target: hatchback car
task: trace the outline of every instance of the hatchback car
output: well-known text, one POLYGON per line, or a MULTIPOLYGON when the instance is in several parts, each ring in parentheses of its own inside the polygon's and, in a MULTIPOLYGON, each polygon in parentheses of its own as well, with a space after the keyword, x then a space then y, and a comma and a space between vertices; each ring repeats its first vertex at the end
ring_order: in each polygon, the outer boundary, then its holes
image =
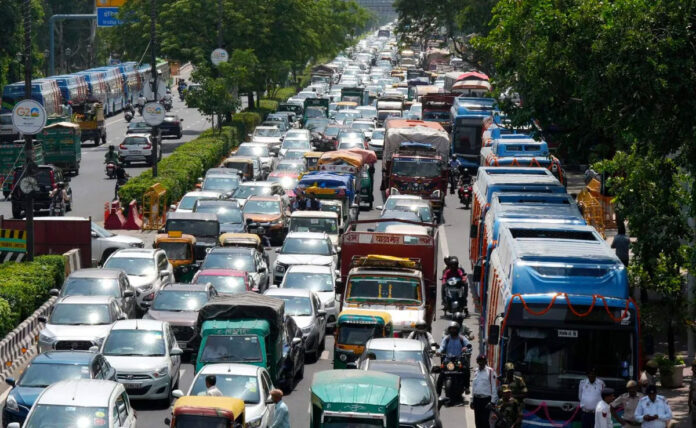
POLYGON ((164 120, 159 126, 160 132, 162 137, 167 136, 173 136, 178 139, 182 138, 183 134, 182 123, 184 119, 178 117, 178 115, 171 113, 166 113, 164 120))
POLYGON ((126 135, 135 134, 150 134, 152 131, 152 127, 143 121, 131 121, 127 127, 126 135))
POLYGON ((322 303, 322 307, 327 314, 327 328, 334 328, 340 308, 340 303, 337 298, 335 291, 336 281, 336 271, 329 266, 301 265, 293 265, 288 267, 283 280, 280 285, 280 289, 297 290, 305 290, 313 292, 318 296, 322 303))
POLYGON ((280 149, 280 156, 283 157, 288 150, 298 150, 311 151, 313 148, 310 142, 309 135, 305 136, 307 138, 298 136, 292 138, 286 137, 283 142, 280 149))
POLYGON ((12 388, 8 395, 3 408, 2 419, 4 426, 12 422, 24 423, 26 417, 38 396, 45 388, 60 381, 76 379, 95 379, 116 380, 116 372, 109 364, 101 354, 87 351, 50 351, 34 357, 16 380, 12 378, 6 378, 5 382, 12 388))
POLYGON ((293 232, 288 234, 281 248, 277 250, 278 255, 274 263, 273 278, 274 284, 280 284, 288 267, 292 265, 306 265, 306 264, 331 266, 335 270, 338 260, 338 254, 329 237, 324 233, 298 232, 293 232))
POLYGON ((88 350, 94 346, 99 346, 107 335, 112 323, 120 319, 126 319, 126 315, 121 311, 117 302, 113 297, 101 296, 71 296, 60 299, 56 302, 49 317, 39 317, 39 321, 45 323, 44 329, 40 330, 38 347, 40 353, 52 350, 88 350))
MULTIPOLYGON (((150 134, 128 134, 119 146, 118 151, 119 161, 128 166, 131 162, 145 162, 146 164, 151 166, 153 163, 152 140, 150 134)), ((162 155, 160 150, 158 153, 158 160, 160 160, 162 155)))
POLYGON ((65 280, 61 289, 54 289, 50 290, 50 294, 61 298, 71 296, 103 296, 112 297, 116 299, 122 312, 126 314, 129 318, 135 318, 137 315, 137 304, 135 298, 135 291, 130 285, 129 279, 124 271, 115 269, 106 269, 89 268, 85 269, 80 269, 71 273, 65 280))
POLYGON ((117 370, 117 380, 123 384, 131 399, 161 400, 169 406, 171 392, 177 387, 180 375, 181 356, 183 352, 179 347, 169 323, 155 320, 126 320, 114 323, 102 345, 101 352, 110 364, 117 370))
POLYGON ((198 200, 194 206, 193 212, 211 213, 217 215, 218 220, 220 227, 219 233, 244 233, 246 229, 241 209, 236 200, 198 200))
POLYGON ((172 265, 168 260, 165 251, 161 249, 125 249, 114 252, 104 263, 104 268, 117 269, 125 271, 128 276, 131 286, 135 289, 138 308, 141 313, 146 310, 157 292, 164 285, 174 281, 174 274, 172 265))
MULTIPOLYGON (((70 199, 66 206, 66 212, 71 211, 74 203, 74 196, 70 184, 70 178, 65 176, 61 168, 53 165, 38 165, 35 170, 34 177, 37 181, 37 187, 32 192, 34 203, 34 211, 49 210, 51 203, 50 193, 61 181, 70 199)), ((16 219, 22 218, 22 215, 25 214, 26 196, 19 185, 13 185, 11 192, 12 217, 16 219)), ((23 175, 23 169, 21 166, 15 168, 13 172, 12 183, 18 183, 23 175)))
POLYGON ((218 192, 229 198, 239 186, 241 182, 241 178, 237 175, 229 174, 214 174, 208 173, 202 180, 200 184, 202 191, 207 191, 218 192))
MULTIPOLYGON (((96 427, 100 426, 109 427, 136 428, 136 416, 123 385, 109 380, 83 379, 62 381, 51 385, 40 394, 28 415, 22 428, 71 427, 96 427)), ((8 425, 9 428, 20 428, 20 423, 14 422, 8 425)))
POLYGON ((230 269, 207 269, 198 271, 192 280, 192 284, 201 284, 208 283, 212 285, 219 295, 229 295, 243 293, 251 290, 249 275, 246 271, 230 269))
POLYGON ((253 248, 231 247, 218 247, 210 251, 207 255, 201 267, 201 271, 209 269, 228 269, 241 270, 247 272, 249 276, 251 291, 262 292, 269 287, 270 281, 267 264, 262 254, 257 250, 253 248))
POLYGON ((259 143, 266 144, 272 147, 279 147, 282 141, 283 137, 282 133, 278 127, 274 126, 259 126, 254 129, 254 131, 251 135, 251 141, 254 143, 259 143))

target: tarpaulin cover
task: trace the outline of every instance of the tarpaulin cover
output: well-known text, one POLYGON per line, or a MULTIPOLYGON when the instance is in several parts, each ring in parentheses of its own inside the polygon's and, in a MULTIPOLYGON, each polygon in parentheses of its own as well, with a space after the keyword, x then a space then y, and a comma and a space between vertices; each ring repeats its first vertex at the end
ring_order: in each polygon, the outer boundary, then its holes
POLYGON ((368 164, 373 164, 377 162, 377 157, 374 151, 358 148, 352 148, 347 150, 350 152, 359 154, 362 158, 363 163, 368 164))
POLYGON ((198 330, 199 332, 204 321, 213 320, 221 321, 245 319, 261 319, 269 322, 272 337, 276 338, 278 334, 282 331, 284 316, 284 300, 262 295, 252 292, 246 292, 230 296, 217 296, 204 305, 199 311, 197 323, 198 330))
POLYGON ((414 142, 431 145, 444 160, 449 156, 451 143, 448 134, 443 130, 438 130, 423 126, 402 128, 389 128, 386 132, 384 140, 384 145, 383 160, 391 160, 394 153, 400 146, 403 142, 414 142))
POLYGON ((331 188, 336 187, 341 187, 352 188, 351 184, 353 177, 352 175, 344 175, 328 172, 323 172, 319 171, 306 174, 302 177, 298 183, 298 187, 312 187, 316 182, 318 187, 327 187, 331 188))
POLYGON ((457 81, 466 80, 484 80, 488 81, 490 79, 489 78, 486 74, 478 72, 466 72, 458 76, 457 81))
POLYGON ((320 157, 318 161, 318 165, 335 164, 346 163, 350 165, 358 168, 362 167, 363 163, 363 157, 361 154, 346 150, 339 150, 337 151, 332 151, 326 152, 320 157))

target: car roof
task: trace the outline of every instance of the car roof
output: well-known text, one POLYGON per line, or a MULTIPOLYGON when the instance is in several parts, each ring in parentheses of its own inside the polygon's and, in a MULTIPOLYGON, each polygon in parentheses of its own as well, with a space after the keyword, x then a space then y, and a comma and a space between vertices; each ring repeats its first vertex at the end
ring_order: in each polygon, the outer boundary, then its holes
POLYGON ((404 200, 425 201, 422 197, 415 195, 390 195, 387 199, 387 201, 391 199, 402 200, 404 200))
POLYGON ((202 276, 222 276, 241 277, 249 275, 246 271, 242 271, 231 269, 224 269, 216 268, 214 269, 203 269, 198 272, 199 277, 202 276))
POLYGON ((209 253, 209 254, 214 252, 217 253, 226 253, 247 254, 251 254, 256 251, 254 248, 244 247, 213 247, 209 253))
POLYGON ((277 126, 268 126, 260 125, 255 128, 255 130, 265 130, 278 129, 277 126))
POLYGON ((120 249, 113 253, 110 257, 117 258, 153 258, 155 253, 157 252, 157 249, 149 249, 145 248, 139 249, 133 249, 129 248, 127 249, 120 249))
POLYGON ((306 273, 332 273, 331 266, 325 265, 290 265, 287 272, 293 271, 291 272, 306 273))
POLYGON ((293 217, 314 218, 318 217, 323 218, 338 218, 338 214, 332 211, 296 211, 291 214, 291 218, 293 217))
POLYGON ((279 195, 270 195, 266 196, 258 195, 254 195, 249 197, 248 201, 260 201, 275 202, 279 202, 281 198, 280 197, 279 195))
POLYGON ((397 375, 401 377, 407 377, 422 378, 427 376, 421 363, 420 362, 404 361, 376 360, 369 360, 367 368, 368 370, 377 371, 397 375))
POLYGON ((98 354, 90 351, 60 350, 54 350, 52 351, 44 352, 34 357, 30 364, 63 364, 67 365, 82 364, 91 362, 98 354))
POLYGON ((240 186, 264 186, 269 187, 275 185, 277 185, 277 183, 269 181, 247 181, 249 182, 244 182, 240 183, 240 186))
POLYGON ((204 191, 199 190, 195 191, 191 191, 186 193, 183 197, 183 198, 191 196, 195 196, 200 198, 205 197, 219 197, 221 194, 221 192, 213 191, 204 191))
POLYGON ((36 402, 36 404, 53 405, 68 405, 84 407, 109 407, 109 401, 115 389, 119 388, 120 384, 116 382, 106 380, 86 379, 69 380, 61 381, 51 385, 45 389, 36 402))
POLYGON ((199 372, 197 376, 201 376, 211 374, 221 375, 225 374, 246 375, 256 375, 262 367, 249 364, 235 363, 215 363, 213 364, 206 364, 199 372))
POLYGON ((418 351, 423 349, 424 347, 423 343, 419 340, 402 338, 373 338, 375 339, 370 339, 366 345, 366 349, 383 350, 413 351, 418 351))
POLYGON ((119 269, 99 268, 84 268, 71 272, 68 278, 117 278, 124 272, 119 269))
POLYGON ((303 297, 310 298, 313 293, 312 291, 304 289, 277 288, 268 288, 264 293, 265 295, 270 296, 282 296, 299 297, 303 297))
POLYGON ((108 304, 115 300, 113 296, 79 296, 76 295, 64 297, 57 301, 56 304, 108 304))
POLYGON ((420 217, 415 213, 411 211, 387 210, 382 214, 381 219, 398 219, 407 220, 420 221, 420 217))
POLYGON ((197 202, 198 206, 213 205, 213 206, 228 205, 235 207, 240 208, 238 203, 237 200, 231 199, 203 199, 205 200, 200 200, 197 202))
POLYGON ((190 283, 175 283, 171 284, 166 284, 159 290, 162 291, 206 291, 210 286, 206 283, 200 283, 196 284, 190 283))
POLYGON ((165 323, 166 322, 158 320, 138 319, 130 319, 126 320, 122 320, 116 321, 113 325, 111 330, 162 330, 165 323))
POLYGON ((326 239, 327 237, 326 233, 320 232, 291 232, 287 234, 286 239, 293 238, 301 238, 299 239, 305 238, 310 239, 308 238, 317 239, 326 239))

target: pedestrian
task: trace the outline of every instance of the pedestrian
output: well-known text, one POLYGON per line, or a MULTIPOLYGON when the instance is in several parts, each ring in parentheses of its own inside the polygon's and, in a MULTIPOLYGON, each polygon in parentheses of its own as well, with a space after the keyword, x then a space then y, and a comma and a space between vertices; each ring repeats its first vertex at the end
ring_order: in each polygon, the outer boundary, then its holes
POLYGON ((282 400, 283 396, 283 392, 278 389, 274 389, 270 392, 272 400, 275 404, 274 418, 270 428, 290 428, 289 415, 289 411, 287 406, 282 400))
POLYGON ((513 398, 520 404, 524 403, 527 393, 527 389, 526 384, 522 376, 515 374, 515 367, 513 362, 507 362, 504 367, 505 372, 505 376, 501 383, 508 385, 511 390, 513 398))
POLYGON ((613 428, 611 407, 610 404, 615 400, 614 390, 611 388, 604 388, 601 392, 601 399, 596 406, 595 409, 594 428, 613 428))
POLYGON ((208 375, 205 379, 206 389, 207 387, 205 395, 208 396, 214 396, 219 397, 223 396, 222 392, 217 388, 216 383, 216 376, 214 375, 208 375))
POLYGON ((498 401, 495 406, 497 414, 492 417, 493 419, 502 418, 502 421, 497 421, 495 425, 497 426, 501 425, 505 427, 514 428, 520 428, 523 416, 521 403, 516 400, 513 396, 513 392, 510 386, 504 383, 501 387, 501 392, 502 396, 498 401))
POLYGON ((691 419, 691 426, 696 428, 696 412, 693 410, 696 409, 696 359, 694 359, 691 364, 692 377, 689 386, 689 401, 688 406, 691 419))
POLYGON ((651 359, 652 360, 647 361, 645 370, 641 374, 639 381, 639 385, 643 393, 647 395, 647 388, 652 385, 656 386, 656 375, 658 370, 658 366, 656 361, 651 359))
POLYGON ((602 380, 597 378, 596 373, 596 369, 590 368, 587 373, 587 377, 580 382, 579 387, 579 399, 582 412, 582 416, 581 420, 582 424, 582 428, 592 428, 595 423, 595 409, 597 405, 602 399, 601 394, 602 390, 605 388, 605 384, 602 380))
POLYGON ((473 398, 471 406, 475 414, 475 424, 476 428, 490 428, 489 418, 490 414, 489 405, 497 403, 496 378, 496 374, 494 370, 487 365, 486 357, 479 354, 476 360, 478 365, 473 381, 472 388, 472 392, 473 398))
POLYGON ((640 426, 640 423, 637 422, 635 418, 635 411, 638 405, 639 400, 643 397, 642 393, 638 392, 638 384, 635 380, 631 380, 626 383, 627 392, 616 398, 611 404, 611 409, 613 417, 625 428, 633 426, 640 426), (623 414, 619 416, 617 409, 623 409, 623 414))
POLYGON ((307 210, 315 211, 319 211, 321 208, 321 203, 316 199, 316 195, 312 192, 310 192, 309 195, 309 199, 307 202, 307 210))
POLYGON ((625 227, 623 221, 619 221, 617 227, 618 231, 617 235, 613 239, 613 241, 610 248, 614 248, 617 256, 624 265, 624 266, 628 266, 629 260, 629 255, 630 239, 626 236, 626 232, 625 227))
POLYGON ((636 421, 640 423, 643 428, 665 428, 672 418, 672 412, 667 402, 663 396, 657 395, 657 387, 654 385, 649 385, 646 390, 647 396, 642 397, 639 402, 635 412, 636 421))

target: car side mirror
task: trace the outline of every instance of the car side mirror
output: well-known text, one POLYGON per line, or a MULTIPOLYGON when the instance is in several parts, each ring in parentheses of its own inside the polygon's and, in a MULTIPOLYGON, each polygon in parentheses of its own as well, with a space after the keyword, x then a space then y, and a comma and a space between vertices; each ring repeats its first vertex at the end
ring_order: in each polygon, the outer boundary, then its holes
POLYGON ((169 272, 165 271, 161 272, 160 271, 159 278, 163 280, 169 278, 169 272))
POLYGON ((52 296, 59 296, 59 290, 57 289, 52 289, 50 290, 49 291, 49 295, 52 296))
POLYGON ((128 319, 127 315, 124 313, 122 313, 118 315, 118 319, 120 320, 124 320, 128 319))
POLYGON ((47 318, 44 316, 41 316, 37 317, 37 320, 42 323, 46 323, 47 322, 47 318))
POLYGON ((470 239, 474 239, 478 237, 478 225, 476 224, 472 224, 470 228, 470 239))
POLYGON ((98 234, 96 232, 92 231, 91 233, 91 237, 94 238, 98 238, 98 234))
POLYGON ((180 398, 184 396, 184 394, 182 390, 177 389, 172 391, 172 396, 175 398, 180 398))
POLYGON ((450 400, 446 397, 440 397, 438 400, 438 409, 439 409, 444 405, 449 405, 450 400))
POLYGON ((258 271, 259 273, 263 273, 267 272, 267 268, 264 266, 260 266, 262 267, 259 267, 258 271))
POLYGON ((21 427, 20 423, 16 422, 11 422, 13 423, 8 424, 7 428, 21 428, 21 427))
POLYGON ((301 344, 302 340, 301 338, 297 337, 296 337, 292 339, 292 343, 293 345, 297 345, 301 344))
POLYGON ((267 405, 274 404, 275 404, 273 400, 271 395, 269 394, 266 398, 265 402, 267 405))
POLYGON ((177 206, 175 204, 171 204, 170 207, 171 210, 176 210, 177 206))
POLYGON ((433 365, 431 369, 431 373, 436 374, 441 372, 441 367, 437 365, 433 365))
POLYGON ((90 352, 95 353, 99 352, 99 347, 97 346, 92 346, 87 350, 90 352))
POLYGON ((375 209, 380 211, 383 210, 384 207, 380 205, 379 205, 375 207, 375 209))
POLYGON ((499 342, 500 330, 500 326, 498 325, 490 325, 488 329, 488 335, 487 340, 488 344, 493 345, 497 345, 499 342))
POLYGON ((5 383, 12 387, 14 387, 15 386, 15 382, 14 378, 6 378, 5 381, 5 383))
POLYGON ((179 356, 183 355, 183 350, 177 347, 175 347, 170 351, 170 355, 173 356, 179 356))
POLYGON ((328 313, 324 310, 321 310, 317 311, 317 316, 321 317, 325 317, 327 314, 328 313))
POLYGON ((134 291, 132 290, 125 290, 124 293, 124 297, 129 298, 134 296, 134 291))

